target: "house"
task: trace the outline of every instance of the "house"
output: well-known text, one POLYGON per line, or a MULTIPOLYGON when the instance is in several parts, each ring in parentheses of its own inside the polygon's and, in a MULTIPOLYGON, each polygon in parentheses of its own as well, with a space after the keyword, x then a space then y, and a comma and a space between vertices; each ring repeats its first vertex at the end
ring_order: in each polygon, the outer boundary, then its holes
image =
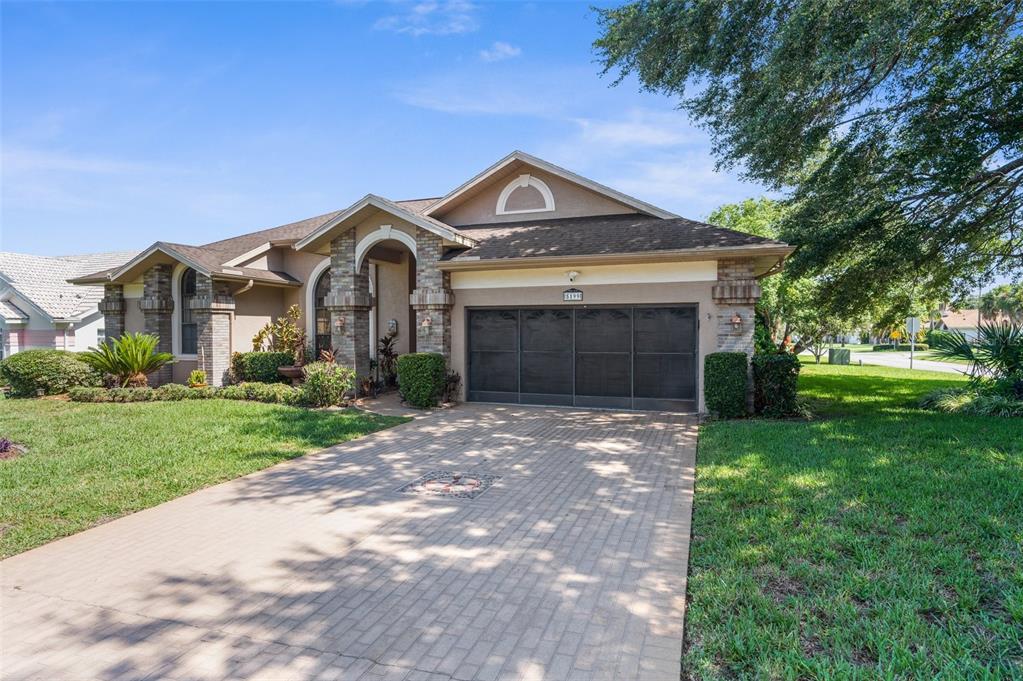
POLYGON ((6 252, 0 252, 0 359, 25 349, 42 348, 81 351, 104 340, 104 319, 97 306, 104 294, 103 286, 73 286, 67 279, 124 262, 134 256, 135 252, 104 253, 87 255, 52 257, 6 252))
POLYGON ((118 266, 73 279, 76 283, 106 287, 101 304, 107 336, 140 330, 159 335, 161 347, 178 358, 152 382, 184 381, 192 368, 203 368, 212 384, 223 383, 232 351, 250 350, 253 333, 296 303, 311 342, 317 350, 333 347, 341 360, 366 376, 379 336, 395 330, 399 352, 438 351, 463 378, 464 400, 624 408, 693 410, 702 408, 702 356, 717 350, 753 352, 753 307, 761 292, 757 279, 776 272, 792 249, 786 244, 685 219, 530 155, 515 151, 440 198, 394 201, 371 193, 343 210, 199 246, 160 241, 118 266))
POLYGON ((982 314, 978 309, 953 310, 942 310, 940 320, 936 321, 935 328, 944 331, 957 331, 963 334, 968 341, 976 340, 978 333, 978 325, 981 320, 987 323, 1003 321, 1008 321, 1008 318, 1002 315, 991 316, 982 314))

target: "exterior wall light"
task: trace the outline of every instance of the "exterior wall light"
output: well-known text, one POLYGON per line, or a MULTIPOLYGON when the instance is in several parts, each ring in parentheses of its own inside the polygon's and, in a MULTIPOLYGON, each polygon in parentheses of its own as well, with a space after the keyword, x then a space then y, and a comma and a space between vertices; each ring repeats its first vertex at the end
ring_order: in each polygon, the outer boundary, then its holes
POLYGON ((345 328, 345 316, 338 316, 334 322, 334 327, 335 331, 339 333, 343 333, 345 328))
POLYGON ((576 271, 573 270, 566 273, 567 279, 568 277, 569 282, 574 282, 579 275, 580 273, 576 271))
POLYGON ((743 320, 741 316, 737 313, 735 313, 730 320, 733 330, 737 331, 741 330, 743 324, 743 320))
POLYGON ((429 330, 432 326, 432 318, 429 316, 425 316, 420 324, 421 328, 429 330))

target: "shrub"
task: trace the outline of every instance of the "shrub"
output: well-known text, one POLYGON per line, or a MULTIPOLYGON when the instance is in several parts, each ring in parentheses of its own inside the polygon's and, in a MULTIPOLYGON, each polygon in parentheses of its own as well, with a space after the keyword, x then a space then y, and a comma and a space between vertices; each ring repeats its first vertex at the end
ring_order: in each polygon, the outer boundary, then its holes
POLYGON ((38 349, 19 352, 0 362, 0 371, 16 396, 36 396, 40 390, 46 395, 61 394, 76 386, 98 386, 101 382, 101 375, 73 354, 58 350, 38 349))
POLYGON ((187 381, 188 387, 193 388, 203 387, 207 385, 207 376, 205 371, 201 369, 195 369, 190 372, 187 381))
POLYGON ((154 401, 156 398, 154 389, 147 387, 128 387, 124 388, 112 388, 107 391, 111 402, 141 402, 154 401))
POLYGON ((704 394, 706 407, 711 414, 721 418, 737 418, 745 415, 747 410, 746 406, 748 377, 748 360, 745 353, 737 352, 717 352, 706 355, 704 367, 704 394))
POLYGON ((232 374, 237 382, 283 383, 289 380, 277 373, 280 366, 292 366, 295 361, 294 353, 290 351, 256 351, 244 353, 233 353, 232 358, 232 374))
POLYGON ((897 345, 888 344, 876 345, 873 346, 873 351, 909 351, 914 348, 918 351, 925 351, 929 349, 929 345, 925 343, 917 343, 915 346, 908 343, 901 343, 897 345))
POLYGON ((253 351, 290 352, 294 358, 299 360, 300 365, 304 363, 304 356, 306 341, 306 333, 297 325, 301 315, 301 310, 298 305, 292 305, 283 316, 266 325, 256 333, 252 340, 253 351))
POLYGON ((403 399, 410 405, 417 408, 427 408, 435 405, 438 397, 442 394, 446 380, 446 367, 443 355, 436 353, 410 353, 398 357, 397 368, 399 389, 403 399))
MULTIPOLYGON (((752 361, 755 391, 755 406, 757 413, 770 418, 775 418, 799 414, 797 395, 798 380, 801 366, 797 356, 790 353, 755 355, 752 361)), ((844 350, 847 356, 850 351, 844 350)))
POLYGON ((79 386, 70 389, 68 393, 70 400, 77 402, 97 403, 110 402, 109 391, 102 387, 91 387, 79 386))
POLYGON ((185 385, 169 383, 155 389, 154 394, 154 399, 161 401, 178 401, 189 398, 189 394, 193 390, 185 385))
POLYGON ((268 383, 249 382, 238 385, 244 390, 245 399, 267 403, 296 404, 300 402, 302 391, 289 385, 276 383, 272 384, 268 383))
POLYGON ((894 350, 895 346, 891 344, 881 344, 872 346, 872 351, 887 351, 894 350))
POLYGON ((981 384, 975 386, 940 390, 927 394, 921 399, 920 404, 924 408, 941 412, 986 416, 1009 417, 1023 417, 1023 399, 997 392, 997 387, 981 384))
POLYGON ((848 348, 830 348, 828 354, 828 358, 829 364, 842 365, 846 365, 850 364, 851 352, 848 348))
POLYGON ((173 360, 173 354, 157 351, 159 338, 153 335, 137 333, 127 333, 80 354, 80 359, 102 374, 113 376, 121 387, 142 387, 148 384, 147 376, 173 360))
POLYGON ((352 368, 326 362, 315 362, 304 366, 305 379, 300 388, 303 403, 317 407, 338 405, 343 403, 346 394, 354 388, 355 373, 352 368))
POLYGON ((237 400, 244 400, 248 399, 245 384, 225 386, 220 388, 215 391, 215 397, 220 399, 237 400))
POLYGON ((442 398, 445 403, 451 403, 456 402, 460 394, 460 389, 462 381, 459 372, 448 371, 446 375, 444 386, 442 392, 442 398))

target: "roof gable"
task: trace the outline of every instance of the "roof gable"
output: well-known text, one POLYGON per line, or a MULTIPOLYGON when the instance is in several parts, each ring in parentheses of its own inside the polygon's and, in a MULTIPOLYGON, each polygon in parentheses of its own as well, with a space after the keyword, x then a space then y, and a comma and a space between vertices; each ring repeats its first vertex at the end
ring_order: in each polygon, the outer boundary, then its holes
POLYGON ((134 256, 135 252, 121 252, 65 256, 43 256, 6 252, 0 252, 0 276, 20 298, 29 303, 50 320, 75 320, 91 312, 103 295, 102 287, 82 288, 72 285, 68 280, 100 268, 123 262, 134 256))
MULTIPOLYGON (((674 218, 678 216, 553 164, 521 151, 514 151, 434 203, 424 211, 426 215, 441 218, 452 212, 457 206, 469 200, 491 185, 501 183, 505 185, 524 175, 530 175, 532 171, 556 178, 560 181, 583 189, 607 202, 612 202, 623 207, 619 213, 636 212, 658 218, 674 218)), ((613 214, 605 209, 602 214, 613 214)))

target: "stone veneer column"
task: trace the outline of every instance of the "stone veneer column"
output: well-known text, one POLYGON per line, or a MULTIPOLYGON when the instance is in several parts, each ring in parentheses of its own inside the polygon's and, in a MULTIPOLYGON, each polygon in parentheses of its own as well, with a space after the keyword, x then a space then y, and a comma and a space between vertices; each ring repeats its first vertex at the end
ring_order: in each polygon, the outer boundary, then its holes
POLYGON ((416 279, 416 289, 410 294, 410 303, 416 313, 416 351, 441 353, 450 364, 451 346, 451 312, 454 302, 454 296, 450 288, 450 273, 440 270, 438 264, 443 251, 442 237, 421 228, 417 228, 416 279))
MULTIPOLYGON (((172 314, 174 307, 171 286, 172 265, 162 264, 152 267, 144 273, 144 292, 138 303, 144 317, 144 332, 158 337, 157 351, 172 352, 172 314)), ((149 385, 158 386, 172 381, 172 365, 168 364, 149 376, 149 385)))
MULTIPOLYGON (((717 351, 743 352, 752 357, 754 349, 755 304, 761 295, 762 291, 754 276, 754 265, 752 259, 720 259, 718 263, 718 283, 714 286, 712 295, 717 309, 717 351), (737 315, 742 321, 738 331, 733 326, 732 319, 737 315)), ((751 411, 753 406, 753 388, 751 378, 748 382, 747 402, 751 411)))
POLYGON ((370 372, 369 312, 373 304, 369 294, 368 260, 364 260, 359 271, 355 271, 355 247, 356 243, 354 230, 350 230, 331 241, 331 288, 326 300, 326 307, 330 310, 331 322, 331 342, 339 363, 353 367, 358 377, 368 376, 370 372))
POLYGON ((208 385, 221 386, 225 384, 230 365, 231 351, 231 314, 235 309, 235 302, 228 284, 197 273, 196 278, 196 294, 189 305, 197 326, 198 342, 197 352, 198 360, 198 368, 206 371, 208 385))
POLYGON ((98 303, 98 309, 104 314, 104 333, 107 340, 119 338, 125 332, 125 300, 123 294, 123 286, 118 284, 105 284, 104 289, 104 298, 98 303))

